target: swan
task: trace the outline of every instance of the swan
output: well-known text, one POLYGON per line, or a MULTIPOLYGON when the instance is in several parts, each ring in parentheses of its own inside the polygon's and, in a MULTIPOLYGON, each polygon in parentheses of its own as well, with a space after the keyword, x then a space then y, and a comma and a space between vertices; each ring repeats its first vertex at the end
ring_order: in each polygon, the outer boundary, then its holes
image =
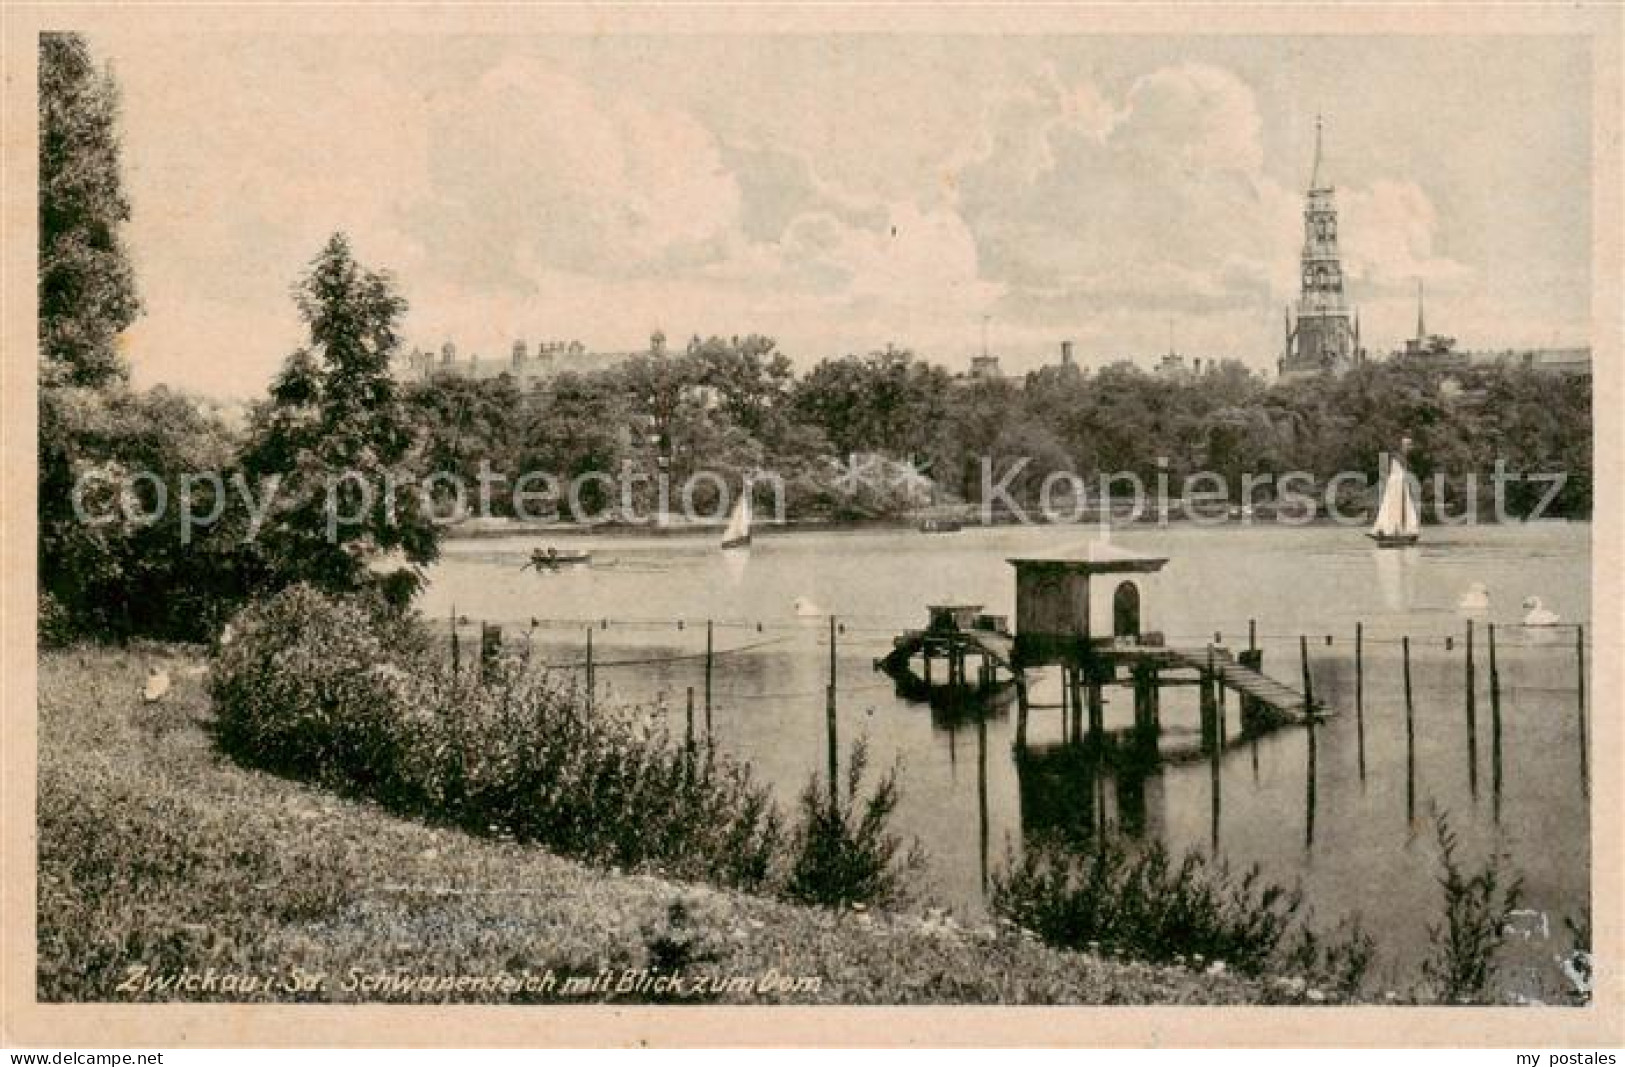
POLYGON ((168 670, 155 666, 150 669, 141 694, 143 702, 152 703, 161 700, 171 689, 171 679, 168 670))
POLYGON ((806 597, 796 597, 791 604, 796 617, 807 618, 820 616, 824 614, 823 610, 815 603, 806 597))
POLYGON ((1523 626, 1554 626, 1560 621, 1560 616, 1545 607, 1540 597, 1532 596, 1525 599, 1522 606, 1527 610, 1523 620, 1523 626))
POLYGON ((1487 611, 1490 606, 1490 595, 1484 583, 1480 582, 1473 582, 1458 600, 1458 609, 1462 611, 1473 612, 1487 611))

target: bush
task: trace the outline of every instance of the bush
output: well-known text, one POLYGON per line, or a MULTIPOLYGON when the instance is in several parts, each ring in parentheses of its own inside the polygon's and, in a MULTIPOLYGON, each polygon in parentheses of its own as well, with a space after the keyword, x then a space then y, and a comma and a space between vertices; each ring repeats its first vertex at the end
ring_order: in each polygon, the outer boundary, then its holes
POLYGON ((998 914, 1053 944, 1073 949, 1094 948, 1163 963, 1199 956, 1254 974, 1265 969, 1302 904, 1299 893, 1262 882, 1255 866, 1236 879, 1223 863, 1214 864, 1194 850, 1175 866, 1162 844, 1153 842, 1132 849, 1117 836, 1105 836, 1083 856, 1046 842, 1030 848, 994 877, 993 908, 998 914))
POLYGON ((815 775, 808 783, 800 800, 801 816, 791 843, 792 867, 786 887, 787 897, 805 903, 828 905, 889 902, 899 898, 906 876, 924 866, 925 856, 917 842, 904 849, 902 840, 888 831, 888 824, 900 797, 896 765, 883 776, 861 806, 858 797, 867 763, 867 745, 862 739, 854 745, 849 759, 845 797, 828 795, 825 783, 815 775))
POLYGON ((1484 1002, 1495 971, 1495 957, 1506 940, 1511 913, 1519 907, 1522 879, 1515 877, 1508 882, 1493 854, 1478 871, 1468 876, 1457 859, 1459 841, 1443 812, 1434 814, 1441 870, 1438 880, 1444 895, 1442 923, 1428 927, 1432 954, 1423 963, 1423 975, 1433 983, 1439 999, 1450 1002, 1484 1002))
POLYGON ((431 665, 422 625, 356 598, 334 598, 297 585, 241 613, 232 623, 233 639, 220 649, 213 682, 221 745, 241 761, 373 799, 396 811, 529 843, 590 861, 755 889, 767 883, 781 845, 779 817, 767 793, 740 763, 673 743, 662 722, 635 709, 598 708, 589 714, 575 687, 501 663, 483 677, 431 665))

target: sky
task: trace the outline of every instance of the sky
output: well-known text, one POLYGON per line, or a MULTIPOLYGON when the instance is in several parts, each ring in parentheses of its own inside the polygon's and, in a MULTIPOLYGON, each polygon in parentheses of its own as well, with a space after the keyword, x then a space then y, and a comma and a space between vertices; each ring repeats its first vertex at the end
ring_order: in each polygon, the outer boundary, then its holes
POLYGON ((106 30, 89 42, 111 64, 123 94, 124 166, 134 216, 127 230, 146 310, 124 339, 138 385, 162 383, 221 398, 257 396, 303 334, 289 291, 331 232, 345 231, 365 265, 391 271, 408 302, 407 343, 504 359, 513 341, 578 340, 597 351, 641 348, 656 329, 679 343, 692 335, 767 333, 803 368, 828 357, 897 345, 958 369, 987 342, 1011 373, 1054 362, 1066 338, 1086 366, 1128 357, 1149 367, 1167 348, 1274 368, 1285 306, 1296 296, 1303 191, 1311 165, 1316 114, 1324 116, 1324 174, 1336 185, 1347 287, 1368 347, 1386 352, 1414 332, 1416 283, 1426 282, 1428 326, 1474 348, 1590 343, 1591 55, 1580 37, 619 36, 197 35, 106 30))

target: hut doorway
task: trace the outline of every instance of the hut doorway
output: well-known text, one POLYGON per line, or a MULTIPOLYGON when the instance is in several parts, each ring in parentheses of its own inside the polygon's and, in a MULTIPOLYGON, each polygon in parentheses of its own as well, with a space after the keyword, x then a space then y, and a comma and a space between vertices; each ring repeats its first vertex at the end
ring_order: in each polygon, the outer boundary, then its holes
POLYGON ((1141 610, 1140 591, 1133 581, 1123 581, 1117 586, 1113 596, 1113 636, 1118 638, 1127 637, 1138 638, 1141 633, 1141 610))

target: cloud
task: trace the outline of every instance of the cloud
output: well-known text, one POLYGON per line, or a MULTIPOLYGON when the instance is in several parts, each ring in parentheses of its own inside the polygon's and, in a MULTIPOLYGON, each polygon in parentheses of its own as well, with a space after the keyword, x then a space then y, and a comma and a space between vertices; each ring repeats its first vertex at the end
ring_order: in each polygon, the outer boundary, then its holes
MULTIPOLYGON (((955 363, 979 347, 981 316, 992 314, 994 346, 1048 355, 1063 336, 1114 355, 1161 351, 1173 318, 1180 344, 1267 363, 1277 347, 1281 307, 1297 296, 1305 159, 1280 159, 1277 87, 1267 75, 1222 60, 1161 62, 1117 58, 1075 42, 890 41, 877 38, 691 42, 681 52, 633 42, 454 41, 310 35, 245 39, 156 36, 110 40, 126 99, 133 244, 148 310, 129 338, 140 381, 166 380, 237 395, 258 393, 302 331, 287 290, 330 231, 347 230, 365 263, 391 268, 412 305, 406 332, 411 341, 501 356, 513 338, 575 338, 604 350, 639 345, 656 326, 673 335, 766 331, 804 361, 895 342, 955 363)), ((1577 287, 1566 263, 1518 264, 1514 278, 1462 236, 1477 202, 1452 198, 1440 212, 1428 173, 1389 172, 1369 153, 1338 189, 1349 288, 1372 338, 1410 302, 1416 278, 1428 280, 1430 304, 1542 325, 1577 287)), ((1496 216, 1530 210, 1527 197, 1495 206, 1496 216)))
POLYGON ((1470 268, 1434 251, 1438 222, 1435 207, 1425 192, 1413 181, 1382 179, 1364 188, 1351 189, 1342 195, 1340 241, 1344 251, 1346 269, 1352 278, 1382 288, 1412 288, 1417 280, 1458 284, 1471 276, 1470 268))

